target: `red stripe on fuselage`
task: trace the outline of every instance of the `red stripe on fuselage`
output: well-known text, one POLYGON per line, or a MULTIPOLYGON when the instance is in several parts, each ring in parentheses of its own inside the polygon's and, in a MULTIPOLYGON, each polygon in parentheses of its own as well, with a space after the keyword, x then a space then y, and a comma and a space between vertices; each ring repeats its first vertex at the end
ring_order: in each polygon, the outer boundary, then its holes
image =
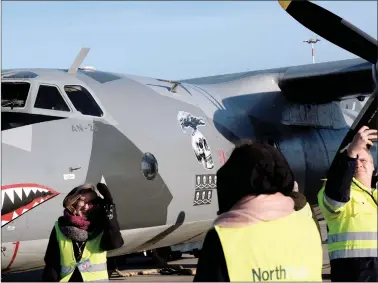
POLYGON ((9 270, 15 259, 17 255, 20 243, 18 240, 17 242, 13 242, 14 245, 15 243, 15 247, 14 252, 10 261, 8 265, 4 270, 5 271, 9 270))

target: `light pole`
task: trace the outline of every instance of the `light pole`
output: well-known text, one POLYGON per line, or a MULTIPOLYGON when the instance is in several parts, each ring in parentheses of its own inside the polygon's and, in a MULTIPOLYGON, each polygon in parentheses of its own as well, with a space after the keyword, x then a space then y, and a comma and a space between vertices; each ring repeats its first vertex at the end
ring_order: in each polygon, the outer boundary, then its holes
POLYGON ((315 44, 319 41, 321 40, 316 38, 312 38, 308 40, 304 40, 303 42, 310 44, 311 44, 312 50, 312 60, 314 64, 315 62, 315 55, 314 44, 315 44))

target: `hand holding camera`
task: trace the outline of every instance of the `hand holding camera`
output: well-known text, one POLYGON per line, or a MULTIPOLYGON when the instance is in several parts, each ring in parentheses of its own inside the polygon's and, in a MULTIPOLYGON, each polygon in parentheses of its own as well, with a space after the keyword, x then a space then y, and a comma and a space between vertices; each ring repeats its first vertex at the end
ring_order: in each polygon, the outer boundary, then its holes
POLYGON ((378 136, 377 133, 378 131, 375 129, 370 129, 366 126, 362 126, 353 139, 347 150, 348 153, 350 157, 355 158, 356 158, 358 154, 361 150, 368 149, 368 146, 373 146, 373 142, 377 141, 378 136))

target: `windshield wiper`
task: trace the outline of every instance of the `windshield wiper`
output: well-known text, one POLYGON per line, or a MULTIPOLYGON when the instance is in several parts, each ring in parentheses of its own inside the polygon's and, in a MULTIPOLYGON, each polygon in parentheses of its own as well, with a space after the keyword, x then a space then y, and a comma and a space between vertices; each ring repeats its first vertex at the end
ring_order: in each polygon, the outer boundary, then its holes
POLYGON ((24 102, 23 100, 11 99, 13 100, 2 100, 1 106, 4 107, 11 107, 12 110, 15 106, 22 106, 24 102))

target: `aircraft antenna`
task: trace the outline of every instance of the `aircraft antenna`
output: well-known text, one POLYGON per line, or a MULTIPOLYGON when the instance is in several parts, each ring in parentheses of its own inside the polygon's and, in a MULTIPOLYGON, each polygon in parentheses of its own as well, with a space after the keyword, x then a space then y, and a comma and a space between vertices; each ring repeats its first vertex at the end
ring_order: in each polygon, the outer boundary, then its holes
POLYGON ((157 79, 158 81, 167 82, 173 84, 172 88, 171 88, 170 92, 175 93, 177 93, 177 87, 181 85, 181 82, 174 81, 170 80, 161 79, 157 79))
POLYGON ((88 53, 90 48, 82 48, 76 57, 69 70, 68 73, 75 74, 78 69, 84 60, 88 53))
POLYGON ((315 48, 314 48, 316 43, 321 40, 316 37, 315 38, 311 38, 307 40, 302 41, 305 43, 311 44, 312 50, 312 60, 314 64, 315 62, 315 48))

